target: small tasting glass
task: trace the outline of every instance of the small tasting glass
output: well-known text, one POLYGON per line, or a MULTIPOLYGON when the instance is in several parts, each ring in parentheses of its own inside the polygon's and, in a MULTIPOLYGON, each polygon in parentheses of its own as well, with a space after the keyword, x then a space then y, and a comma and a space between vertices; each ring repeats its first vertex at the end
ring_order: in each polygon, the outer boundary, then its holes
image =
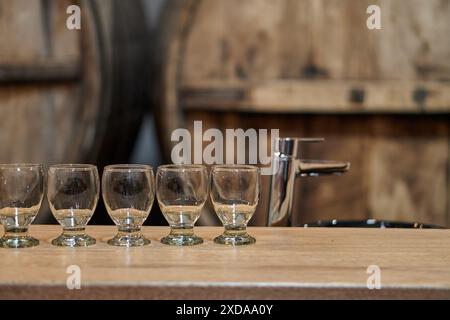
POLYGON ((114 222, 118 227, 118 232, 112 239, 108 240, 108 244, 118 246, 130 247, 146 245, 151 242, 141 234, 141 227, 149 215, 154 199, 155 187, 153 171, 151 167, 146 165, 111 165, 104 168, 102 179, 102 193, 104 202, 109 215, 114 222))
POLYGON ((97 241, 85 233, 85 229, 95 210, 98 201, 100 184, 97 167, 93 165, 85 164, 63 164, 59 165, 51 165, 48 171, 48 179, 47 196, 50 208, 55 218, 63 227, 63 231, 61 235, 52 241, 53 245, 59 246, 80 247, 94 245, 97 241))
POLYGON ((203 242, 203 239, 194 234, 194 225, 200 216, 203 207, 208 197, 208 175, 206 167, 201 165, 166 165, 158 167, 156 181, 157 198, 159 205, 164 216, 171 228, 170 234, 160 240, 162 243, 170 245, 186 246, 199 244, 203 242))
POLYGON ((40 241, 28 235, 28 229, 40 209, 44 192, 44 178, 45 174, 43 165, 39 164, 0 164, 0 221, 3 225, 5 231, 4 235, 0 240, 0 247, 9 248, 20 248, 37 246, 40 241))
POLYGON ((246 165, 218 165, 213 167, 211 174, 211 189, 210 196, 216 213, 224 226, 224 233, 214 239, 215 243, 231 245, 246 245, 254 243, 256 240, 247 233, 246 229, 248 223, 255 211, 259 200, 260 188, 260 170, 258 167, 246 165))

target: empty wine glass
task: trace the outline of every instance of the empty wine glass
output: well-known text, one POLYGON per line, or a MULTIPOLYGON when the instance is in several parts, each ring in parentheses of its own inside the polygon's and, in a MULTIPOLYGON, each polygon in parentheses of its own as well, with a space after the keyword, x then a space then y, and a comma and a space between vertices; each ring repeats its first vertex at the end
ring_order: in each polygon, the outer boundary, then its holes
POLYGON ((146 165, 111 165, 104 168, 102 179, 102 191, 104 203, 111 218, 118 227, 118 232, 112 239, 108 240, 108 244, 127 247, 147 245, 151 242, 141 234, 141 227, 149 215, 154 199, 154 191, 155 193, 153 171, 151 167, 146 165))
POLYGON ((200 216, 203 207, 207 199, 208 191, 208 175, 206 167, 199 165, 165 165, 158 167, 156 181, 157 199, 162 212, 165 218, 168 222, 171 228, 170 234, 160 240, 162 243, 170 245, 178 245, 183 246, 201 244, 203 239, 194 234, 194 225, 200 216))
POLYGON ((214 243, 234 245, 245 245, 255 243, 256 240, 247 233, 246 229, 248 223, 255 211, 259 200, 260 188, 260 170, 258 167, 246 165, 218 165, 213 167, 211 174, 211 189, 210 196, 216 213, 224 226, 224 233, 214 239, 214 243))
POLYGON ((4 235, 0 240, 0 247, 11 248, 19 248, 36 246, 40 241, 28 235, 28 229, 38 212, 42 202, 44 191, 44 167, 40 164, 0 164, 0 221, 3 225, 5 231, 4 235))
POLYGON ((100 184, 97 167, 93 165, 85 164, 63 164, 59 165, 51 165, 48 171, 48 185, 47 196, 51 211, 58 222, 62 225, 63 231, 61 235, 52 241, 52 244, 58 246, 68 246, 72 247, 89 246, 95 244, 96 240, 85 233, 85 229, 95 210, 98 201, 100 184))

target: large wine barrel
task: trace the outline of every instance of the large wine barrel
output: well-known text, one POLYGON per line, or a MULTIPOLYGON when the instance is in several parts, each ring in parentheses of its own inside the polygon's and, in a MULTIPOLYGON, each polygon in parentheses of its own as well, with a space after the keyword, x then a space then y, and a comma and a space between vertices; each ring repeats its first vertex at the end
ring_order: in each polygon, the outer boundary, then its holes
MULTIPOLYGON (((301 214, 301 222, 334 219, 379 219, 415 221, 448 226, 450 213, 449 145, 450 77, 450 0, 411 1, 395 0, 245 0, 168 0, 160 22, 152 85, 155 90, 153 106, 158 109, 158 129, 164 156, 170 161, 171 132, 178 127, 192 128, 194 120, 203 120, 203 129, 248 128, 279 128, 281 136, 324 136, 326 144, 305 146, 302 153, 309 158, 351 161, 352 170, 341 178, 330 177, 299 179, 293 211, 301 214), (381 30, 370 30, 366 24, 370 4, 381 7, 381 30)), ((262 201, 252 222, 263 225, 268 204, 268 180, 264 179, 262 201)))
MULTIPOLYGON (((0 163, 22 162, 61 163, 95 163, 101 168, 108 163, 127 162, 139 129, 146 102, 146 69, 148 36, 141 1, 101 0, 74 1, 70 0, 0 0, 0 163), (66 12, 69 5, 78 5, 81 10, 81 29, 68 30, 65 22, 73 12, 66 12)), ((45 214, 37 217, 45 218, 45 214)))

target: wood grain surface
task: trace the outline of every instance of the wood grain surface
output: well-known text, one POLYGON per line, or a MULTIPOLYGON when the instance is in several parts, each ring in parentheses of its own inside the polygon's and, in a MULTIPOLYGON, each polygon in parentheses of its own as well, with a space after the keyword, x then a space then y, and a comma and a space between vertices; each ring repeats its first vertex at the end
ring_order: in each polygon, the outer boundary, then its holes
POLYGON ((141 123, 146 94, 144 90, 145 76, 141 76, 146 66, 146 29, 140 1, 128 2, 111 0, 103 1, 63 0, 57 1, 23 0, 10 1, 0 0, 0 100, 0 142, 4 148, 0 156, 0 162, 5 163, 17 162, 68 163, 84 162, 101 164, 127 161, 141 123), (66 25, 67 9, 71 5, 79 5, 81 10, 81 30, 69 30, 66 25))
MULTIPOLYGON (((325 144, 301 147, 302 158, 350 161, 351 169, 345 176, 298 179, 294 204, 295 222, 301 224, 319 220, 372 218, 422 222, 450 226, 449 131, 450 89, 449 0, 409 1, 407 6, 400 0, 245 0, 168 0, 158 29, 153 90, 158 129, 163 158, 170 162, 172 131, 180 127, 192 130, 194 120, 203 120, 203 129, 216 128, 223 132, 227 129, 279 129, 282 137, 325 137, 325 144), (382 30, 370 30, 366 27, 367 7, 372 4, 381 6, 382 30)), ((265 226, 268 207, 269 182, 263 181, 262 200, 252 223, 265 226)), ((211 225, 215 218, 214 212, 203 214, 199 223, 211 225)))
POLYGON ((353 299, 392 298, 396 299, 425 298, 450 299, 450 231, 446 230, 357 229, 289 228, 250 228, 249 232, 258 239, 256 245, 245 247, 228 247, 214 244, 211 239, 222 231, 219 227, 197 227, 196 232, 205 239, 205 244, 193 247, 170 247, 160 243, 159 239, 168 232, 168 227, 145 227, 143 232, 153 241, 148 246, 135 248, 116 248, 108 245, 104 242, 115 234, 115 226, 97 226, 88 228, 88 233, 97 238, 97 245, 87 248, 61 248, 52 246, 49 241, 60 233, 60 226, 33 225, 30 233, 41 240, 41 246, 27 249, 0 249, 0 299, 217 299, 332 299, 336 298, 353 299), (66 288, 67 268, 72 264, 81 268, 81 290, 70 290, 66 288), (371 265, 379 265, 381 272, 381 290, 367 290, 367 268, 371 265))
MULTIPOLYGON (((95 0, 91 1, 77 0, 0 0, 0 123, 0 143, 2 147, 0 163, 42 163, 46 164, 67 163, 96 163, 101 171, 106 164, 127 162, 131 153, 139 131, 147 98, 146 72, 141 72, 147 68, 147 31, 140 1, 95 0), (79 5, 81 10, 81 30, 69 30, 66 25, 67 10, 70 5, 79 5)), ((37 218, 38 223, 49 223, 52 218, 45 201, 37 218)), ((94 216, 95 223, 106 223, 107 216, 94 216)))

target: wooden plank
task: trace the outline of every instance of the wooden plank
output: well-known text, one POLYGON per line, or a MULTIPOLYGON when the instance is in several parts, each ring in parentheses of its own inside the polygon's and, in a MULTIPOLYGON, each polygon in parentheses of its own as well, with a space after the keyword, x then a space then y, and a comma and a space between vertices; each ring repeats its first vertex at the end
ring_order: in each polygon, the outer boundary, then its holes
POLYGON ((183 31, 181 40, 186 42, 178 52, 181 84, 180 105, 188 109, 231 110, 246 112, 391 112, 398 113, 449 112, 450 91, 448 82, 450 78, 449 49, 448 42, 444 41, 450 29, 448 0, 413 1, 406 9, 400 0, 355 1, 317 0, 283 0, 275 2, 268 0, 253 0, 242 3, 236 0, 197 1, 195 17, 183 31), (371 4, 381 5, 383 30, 372 31, 366 28, 367 8, 371 4))
POLYGON ((429 1, 411 0, 406 7, 403 0, 379 0, 382 12, 382 30, 378 32, 368 32, 376 37, 376 51, 377 59, 373 61, 379 66, 377 76, 381 79, 411 80, 416 79, 427 80, 443 80, 448 81, 450 77, 450 48, 448 38, 450 27, 450 4, 448 0, 433 0, 429 1))
POLYGON ((312 113, 450 113, 450 86, 447 82, 427 81, 347 81, 315 80, 309 81, 279 80, 256 84, 232 83, 228 81, 202 81, 186 83, 181 89, 182 107, 189 109, 216 111, 230 110, 243 112, 266 113, 299 113, 303 112, 312 113))
POLYGON ((81 79, 80 40, 80 31, 67 29, 66 24, 67 15, 66 10, 70 4, 79 4, 78 1, 65 0, 59 1, 19 0, 14 2, 0 1, 0 8, 6 11, 0 20, 2 27, 0 36, 3 40, 0 46, 0 83, 11 82, 23 82, 76 81, 81 79), (1 32, 5 32, 3 38, 1 32))
POLYGON ((4 86, 0 87, 0 125, 0 142, 4 151, 0 155, 0 163, 23 162, 33 162, 52 163, 56 161, 77 161, 69 156, 71 148, 76 148, 79 152, 79 147, 70 138, 74 131, 79 135, 87 127, 85 123, 73 120, 79 117, 78 100, 80 92, 79 86, 60 84, 52 86, 45 85, 41 86, 25 85, 19 86, 4 86))
POLYGON ((226 79, 252 81, 283 79, 335 79, 350 80, 355 79, 378 80, 448 80, 450 72, 449 45, 447 40, 450 30, 450 7, 447 0, 410 0, 406 6, 403 0, 295 0, 249 0, 244 2, 237 0, 218 0, 214 1, 197 1, 200 3, 186 39, 186 49, 183 53, 183 80, 195 77, 203 79, 226 79), (382 13, 382 30, 370 30, 366 27, 367 7, 372 4, 380 5, 382 13))
POLYGON ((368 29, 365 28, 366 10, 369 1, 355 1, 291 0, 272 1, 268 0, 252 0, 243 2, 238 0, 201 1, 188 36, 183 66, 183 80, 193 75, 203 78, 246 80, 251 81, 256 80, 281 78, 286 79, 323 77, 340 78, 355 75, 374 75, 375 64, 368 64, 366 51, 373 52, 368 29), (351 45, 358 47, 359 54, 352 49, 351 45))
POLYGON ((39 0, 18 0, 14 1, 0 0, 0 10, 1 14, 0 25, 0 64, 5 65, 28 65, 47 61, 51 58, 55 63, 75 65, 80 63, 79 44, 80 32, 67 29, 66 24, 67 15, 66 8, 71 4, 77 4, 77 1, 68 0, 47 2, 39 0))
POLYGON ((388 119, 381 117, 374 117, 369 125, 370 138, 366 147, 367 157, 367 174, 369 179, 368 198, 368 209, 373 217, 380 219, 387 219, 417 221, 448 226, 447 210, 448 204, 448 166, 450 157, 448 148, 449 140, 449 134, 448 117, 443 117, 441 121, 434 121, 430 119, 421 119, 421 121, 413 121, 407 117, 399 117, 388 119))
POLYGON ((25 0, 12 1, 2 0, 0 3, 0 9, 2 13, 0 32, 0 39, 3 39, 0 43, 0 63, 5 64, 23 62, 35 62, 38 57, 43 57, 43 49, 41 45, 44 41, 41 26, 40 8, 41 2, 38 0, 29 1, 25 0))
POLYGON ((360 298, 364 299, 381 298, 450 298, 450 275, 447 268, 450 263, 450 230, 420 230, 289 228, 250 228, 249 232, 258 239, 254 246, 234 248, 214 244, 211 239, 223 230, 216 227, 197 227, 196 232, 206 240, 204 244, 190 248, 169 247, 160 243, 159 239, 168 232, 168 227, 144 227, 143 233, 153 242, 148 246, 129 249, 110 246, 104 242, 115 234, 116 228, 112 226, 88 226, 88 232, 98 240, 96 246, 76 249, 53 247, 49 242, 61 232, 59 226, 33 225, 30 232, 42 241, 40 246, 30 249, 12 250, 0 249, 0 298, 60 298, 69 299, 73 298, 96 299, 126 298, 181 299, 189 298, 241 299, 360 298), (78 265, 81 271, 81 290, 66 290, 67 267, 71 265, 78 265), (366 286, 368 276, 367 269, 369 265, 379 265, 381 272, 381 290, 369 290, 366 286))

